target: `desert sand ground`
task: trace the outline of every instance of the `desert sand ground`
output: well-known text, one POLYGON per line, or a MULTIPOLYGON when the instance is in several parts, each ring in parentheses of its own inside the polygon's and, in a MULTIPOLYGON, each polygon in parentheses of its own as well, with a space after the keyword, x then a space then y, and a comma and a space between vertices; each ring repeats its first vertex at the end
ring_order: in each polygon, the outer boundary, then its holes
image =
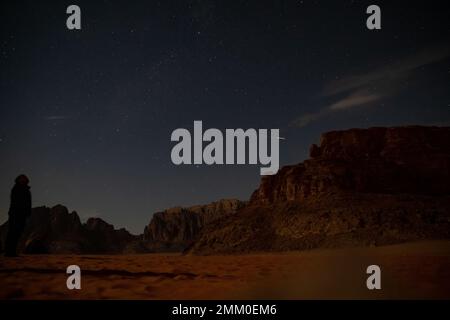
POLYGON ((429 241, 381 247, 316 250, 301 252, 248 254, 243 255, 198 256, 174 254, 114 255, 25 255, 18 258, 0 258, 0 299, 313 299, 317 298, 334 299, 410 299, 427 298, 450 299, 450 241, 429 241), (366 287, 366 267, 372 264, 380 265, 382 273, 382 289, 369 291, 366 287), (80 266, 82 278, 81 290, 68 290, 66 286, 66 267, 73 264, 80 266))

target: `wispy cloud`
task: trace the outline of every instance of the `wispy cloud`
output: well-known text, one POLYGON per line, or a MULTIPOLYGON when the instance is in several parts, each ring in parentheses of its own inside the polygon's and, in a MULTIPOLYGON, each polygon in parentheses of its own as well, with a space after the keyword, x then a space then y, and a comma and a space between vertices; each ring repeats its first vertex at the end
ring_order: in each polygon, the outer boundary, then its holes
POLYGON ((367 72, 363 74, 351 75, 332 82, 326 85, 320 97, 329 99, 334 97, 339 96, 337 100, 325 107, 314 113, 305 114, 294 120, 292 124, 298 127, 303 127, 323 117, 335 112, 346 110, 367 105, 396 94, 402 89, 399 84, 401 80, 411 75, 416 69, 445 59, 450 56, 450 49, 446 47, 425 50, 379 69, 367 72))
POLYGON ((301 116, 296 119, 292 122, 292 125, 298 127, 304 127, 313 122, 319 119, 327 114, 327 110, 323 110, 315 113, 308 113, 301 116))
POLYGON ((343 110, 370 103, 379 100, 384 96, 380 94, 371 93, 367 91, 362 90, 358 91, 352 93, 346 97, 330 105, 328 108, 329 111, 334 111, 343 110))

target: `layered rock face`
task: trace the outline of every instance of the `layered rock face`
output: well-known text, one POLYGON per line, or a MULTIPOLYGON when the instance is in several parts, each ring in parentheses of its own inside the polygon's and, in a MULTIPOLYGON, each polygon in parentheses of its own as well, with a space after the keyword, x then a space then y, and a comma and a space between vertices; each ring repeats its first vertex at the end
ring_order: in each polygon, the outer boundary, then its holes
POLYGON ((143 241, 151 251, 181 251, 190 246, 197 237, 203 227, 220 219, 228 217, 236 213, 245 203, 234 199, 225 199, 205 205, 199 205, 186 208, 178 207, 168 209, 154 214, 149 225, 144 229, 143 241))
POLYGON ((263 178, 260 186, 252 195, 248 205, 226 220, 222 220, 204 229, 201 236, 191 248, 190 252, 201 254, 277 250, 291 250, 340 246, 379 245, 413 240, 450 238, 450 128, 426 127, 410 127, 355 129, 325 133, 321 138, 320 145, 313 145, 310 150, 310 158, 302 163, 282 168, 276 175, 263 178))
MULTIPOLYGON (((20 243, 19 246, 19 251, 27 253, 120 253, 126 249, 129 245, 139 240, 139 237, 132 235, 124 229, 115 230, 113 226, 98 218, 92 218, 88 220, 86 224, 82 224, 78 215, 75 211, 70 213, 65 206, 58 205, 52 208, 44 207, 38 207, 33 209, 20 243)), ((0 227, 0 237, 3 249, 7 232, 7 222, 0 227)))
POLYGON ((284 167, 275 175, 264 178, 258 190, 253 193, 250 203, 266 204, 289 200, 301 200, 335 192, 346 191, 368 193, 397 194, 401 193, 435 195, 445 195, 450 193, 450 128, 426 127, 400 127, 398 128, 383 128, 355 129, 325 133, 321 138, 320 146, 312 145, 310 149, 310 159, 297 165, 284 167))

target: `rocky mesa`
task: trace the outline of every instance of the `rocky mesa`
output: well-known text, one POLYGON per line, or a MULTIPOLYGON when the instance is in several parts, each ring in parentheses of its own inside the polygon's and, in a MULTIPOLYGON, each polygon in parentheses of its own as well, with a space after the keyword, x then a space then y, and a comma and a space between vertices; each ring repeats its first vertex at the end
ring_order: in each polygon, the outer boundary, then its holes
POLYGON ((189 252, 198 254, 293 250, 325 247, 378 245, 423 239, 450 238, 450 127, 438 127, 408 126, 404 127, 357 129, 329 132, 322 135, 319 144, 310 147, 310 158, 299 164, 283 167, 276 175, 264 177, 259 187, 252 195, 248 205, 229 218, 207 226, 189 252))

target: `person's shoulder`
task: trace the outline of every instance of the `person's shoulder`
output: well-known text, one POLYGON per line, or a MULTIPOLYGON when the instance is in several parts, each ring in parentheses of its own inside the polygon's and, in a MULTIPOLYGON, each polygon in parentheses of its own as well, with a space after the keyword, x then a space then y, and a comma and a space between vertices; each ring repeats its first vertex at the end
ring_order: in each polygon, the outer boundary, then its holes
POLYGON ((30 187, 28 186, 22 186, 17 184, 13 186, 12 191, 13 192, 28 192, 30 191, 30 187))

